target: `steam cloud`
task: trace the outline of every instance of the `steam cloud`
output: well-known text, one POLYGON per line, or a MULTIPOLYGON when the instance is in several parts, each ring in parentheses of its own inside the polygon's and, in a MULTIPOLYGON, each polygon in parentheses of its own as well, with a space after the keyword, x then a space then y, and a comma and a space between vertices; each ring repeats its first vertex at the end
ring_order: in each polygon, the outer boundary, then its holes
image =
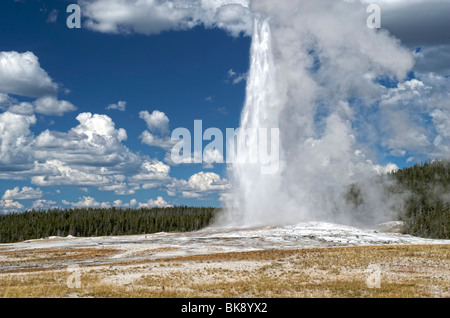
POLYGON ((360 4, 332 0, 318 1, 267 1, 261 0, 252 2, 250 7, 255 16, 250 72, 247 87, 247 97, 241 120, 241 128, 256 127, 280 127, 280 171, 272 175, 261 175, 256 166, 235 164, 231 171, 235 192, 229 213, 225 217, 225 223, 236 226, 281 225, 310 220, 321 220, 351 223, 374 223, 391 219, 395 201, 386 200, 383 185, 368 181, 383 167, 374 165, 366 156, 372 154, 370 144, 364 143, 370 131, 377 130, 364 115, 380 96, 381 86, 376 79, 387 76, 402 82, 413 65, 413 56, 385 31, 375 32, 365 26, 366 11, 360 4), (356 205, 345 198, 352 183, 358 183, 358 193, 365 199, 356 205))

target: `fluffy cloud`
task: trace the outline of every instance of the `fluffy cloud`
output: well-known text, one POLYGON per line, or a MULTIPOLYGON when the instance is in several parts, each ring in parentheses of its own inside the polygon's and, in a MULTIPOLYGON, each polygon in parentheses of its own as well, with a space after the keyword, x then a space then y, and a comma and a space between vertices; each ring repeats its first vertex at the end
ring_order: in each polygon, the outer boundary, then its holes
POLYGON ((149 130, 152 132, 159 132, 163 135, 167 134, 169 131, 169 120, 165 113, 157 110, 154 110, 151 114, 147 111, 142 111, 139 113, 139 117, 145 121, 149 130))
POLYGON ((133 176, 132 179, 134 180, 143 182, 148 181, 163 181, 169 179, 170 167, 162 162, 155 160, 151 161, 146 161, 142 163, 141 168, 141 172, 133 176))
POLYGON ((172 140, 169 134, 169 119, 164 112, 154 110, 151 114, 147 111, 141 111, 139 114, 140 118, 144 120, 146 123, 148 130, 143 131, 139 137, 143 143, 149 146, 156 147, 163 149, 166 151, 170 151, 176 143, 177 141, 172 140))
POLYGON ((8 52, 0 52, 0 92, 6 94, 11 94, 32 97, 40 97, 45 95, 54 94, 57 92, 58 86, 49 76, 46 71, 41 68, 38 58, 31 52, 20 53, 15 51, 8 52))
POLYGON ((23 102, 14 104, 7 108, 8 112, 13 113, 19 115, 31 116, 36 113, 52 116, 63 116, 66 112, 70 112, 76 110, 76 107, 71 103, 67 101, 61 100, 51 96, 45 96, 38 99, 31 103, 27 102, 23 102))
POLYGON ((148 131, 146 130, 147 131, 143 131, 139 137, 143 143, 149 146, 163 149, 169 152, 178 141, 174 140, 172 140, 169 136, 161 137, 156 136, 148 131))
POLYGON ((32 104, 27 102, 21 102, 21 103, 13 105, 12 106, 8 108, 8 112, 18 115, 31 116, 34 114, 34 108, 32 104))
POLYGON ((75 111, 76 107, 71 103, 67 101, 63 100, 58 100, 54 97, 50 96, 44 96, 34 101, 35 112, 40 114, 56 116, 63 116, 67 112, 75 111))
POLYGON ((31 177, 31 182, 36 185, 41 186, 58 186, 62 185, 71 186, 97 186, 108 185, 114 182, 114 176, 102 174, 102 168, 97 172, 88 172, 77 169, 57 160, 49 160, 44 163, 35 163, 34 173, 39 174, 31 177))
POLYGON ((399 83, 396 87, 388 89, 381 99, 379 105, 377 124, 379 128, 380 143, 393 155, 399 156, 412 155, 419 156, 425 154, 433 158, 450 157, 450 150, 447 145, 450 140, 448 128, 448 112, 449 106, 447 89, 450 79, 436 74, 419 74, 417 78, 399 83))
POLYGON ((0 52, 0 109, 8 109, 9 112, 22 115, 31 115, 35 112, 44 115, 61 116, 68 112, 76 110, 76 107, 70 102, 63 100, 59 100, 55 97, 58 90, 58 86, 40 66, 38 59, 32 52, 19 53, 14 51, 9 52, 0 52), (16 99, 10 98, 8 94, 37 98, 33 103, 26 102, 18 103, 16 99))
POLYGON ((21 191, 19 187, 15 187, 15 188, 10 190, 6 190, 4 194, 1 199, 4 200, 19 200, 36 199, 40 199, 43 195, 42 191, 38 188, 36 189, 29 187, 23 187, 21 191))
POLYGON ((127 139, 127 134, 125 130, 121 128, 118 130, 115 129, 115 126, 111 118, 105 115, 94 114, 88 113, 80 113, 76 118, 81 124, 72 129, 72 131, 79 135, 86 135, 89 142, 96 142, 93 140, 99 136, 108 140, 115 139, 119 141, 123 141, 127 139))
POLYGON ((110 203, 106 202, 98 203, 93 197, 87 196, 88 197, 84 196, 78 200, 81 200, 78 202, 70 202, 63 200, 64 205, 69 205, 75 208, 108 208, 111 206, 110 203))
POLYGON ((0 162, 4 165, 2 170, 7 170, 5 166, 16 167, 19 165, 27 165, 30 161, 31 154, 30 145, 32 138, 30 128, 30 126, 36 123, 36 117, 33 115, 27 115, 15 114, 7 111, 0 114, 0 162))
POLYGON ((113 182, 109 185, 107 185, 99 187, 99 190, 104 191, 113 191, 117 195, 128 195, 135 194, 136 190, 140 187, 136 185, 132 186, 130 184, 123 182, 119 183, 115 183, 113 182))
POLYGON ((160 196, 155 199, 150 199, 144 203, 140 203, 135 199, 130 199, 129 203, 125 203, 120 200, 115 200, 112 205, 108 202, 97 202, 95 198, 88 196, 84 196, 80 198, 78 202, 70 202, 63 199, 63 204, 73 207, 78 208, 108 208, 112 206, 120 208, 131 208, 135 207, 142 208, 152 208, 156 207, 163 208, 173 206, 168 203, 160 196))
POLYGON ((139 186, 134 179, 130 181, 135 184, 128 185, 125 174, 137 174, 139 178, 149 177, 150 171, 145 169, 144 158, 130 151, 122 142, 128 137, 124 129, 117 129, 109 116, 89 113, 81 113, 76 117, 80 124, 65 132, 45 130, 35 137, 30 133, 30 126, 36 122, 35 116, 26 114, 26 104, 22 103, 12 110, 17 113, 7 111, 0 114, 0 160, 2 167, 0 178, 8 179, 13 178, 30 178, 32 184, 40 186, 92 186, 104 191, 112 191, 120 195, 133 194, 139 186))
POLYGON ((414 119, 410 117, 408 113, 397 111, 390 111, 385 114, 383 122, 386 124, 383 129, 386 135, 382 145, 390 150, 392 155, 404 156, 406 151, 410 153, 424 153, 422 152, 432 145, 428 139, 426 128, 421 126, 419 123, 415 123, 414 119))
MULTIPOLYGON (((181 151, 181 145, 179 149, 173 149, 176 145, 183 141, 180 137, 173 133, 172 136, 168 136, 169 127, 168 129, 169 120, 167 116, 162 112, 156 110, 151 114, 145 111, 140 112, 140 118, 145 120, 150 131, 158 132, 160 136, 152 133, 147 130, 143 131, 139 137, 144 144, 151 146, 160 148, 166 151, 164 161, 171 165, 199 163, 204 162, 204 168, 210 169, 213 168, 213 163, 223 163, 224 161, 223 155, 217 148, 209 148, 204 150, 203 152, 199 151, 194 151, 190 157, 186 156, 182 158, 177 158, 176 163, 172 159, 172 151, 177 150, 181 151)), ((188 150, 183 147, 183 151, 188 150)), ((183 135, 183 137, 189 138, 187 136, 183 135)))
POLYGON ((163 198, 159 196, 156 200, 151 199, 149 200, 145 203, 140 203, 138 204, 139 208, 152 208, 156 207, 160 208, 171 207, 163 198))
POLYGON ((134 207, 138 204, 136 199, 131 199, 129 203, 125 203, 120 200, 116 200, 113 202, 113 206, 115 207, 122 208, 130 208, 134 207))
POLYGON ((5 213, 16 212, 22 209, 23 209, 23 205, 18 202, 12 200, 6 199, 8 200, 0 200, 0 212, 5 213))
POLYGON ((51 200, 40 199, 35 201, 34 201, 31 207, 31 209, 38 210, 47 211, 47 210, 59 208, 59 207, 56 202, 51 200))
MULTIPOLYGON (((29 123, 25 121, 28 116, 4 113, 19 122, 24 121, 20 127, 16 129, 19 136, 26 141, 26 148, 29 156, 25 161, 28 168, 22 172, 21 176, 30 176, 32 184, 40 187, 51 186, 64 186, 95 187, 102 191, 113 191, 118 195, 128 195, 133 194, 140 189, 160 189, 172 194, 180 193, 186 197, 190 196, 205 197, 211 194, 218 194, 225 190, 229 189, 229 183, 216 174, 202 172, 193 176, 187 181, 170 177, 171 167, 161 161, 144 158, 129 151, 121 142, 126 139, 126 132, 121 129, 116 129, 113 121, 107 116, 88 113, 78 114, 77 119, 80 124, 66 132, 45 130, 36 137, 30 136, 29 123)), ((10 190, 4 198, 19 198, 19 193, 31 192, 31 188, 10 190)), ((86 197, 72 206, 99 206, 90 197, 86 197)), ((223 159, 221 155, 211 150, 208 157, 212 161, 223 159)), ((5 133, 11 133, 12 129, 5 129, 5 133)))
POLYGON ((188 182, 181 187, 183 197, 193 198, 197 198, 204 197, 208 195, 213 193, 220 194, 229 190, 230 190, 231 186, 227 180, 221 178, 218 174, 210 172, 200 172, 193 175, 189 178, 188 182))
POLYGON ((170 30, 187 30, 199 25, 209 27, 221 27, 236 37, 242 32, 249 34, 251 32, 252 16, 248 8, 248 0, 177 0, 157 1, 89 0, 78 0, 83 13, 87 19, 85 25, 92 30, 107 33, 127 33, 134 32, 148 35, 170 30))
POLYGON ((36 137, 33 143, 34 154, 34 158, 42 162, 52 160, 56 160, 66 164, 75 165, 74 169, 84 171, 90 173, 97 173, 101 175, 111 175, 137 169, 140 164, 141 160, 139 156, 131 152, 122 142, 127 139, 127 133, 123 128, 116 129, 114 123, 111 118, 105 115, 101 115, 88 113, 81 113, 76 118, 80 124, 66 132, 58 132, 46 130, 36 137), (104 167, 100 169, 95 167, 104 167))

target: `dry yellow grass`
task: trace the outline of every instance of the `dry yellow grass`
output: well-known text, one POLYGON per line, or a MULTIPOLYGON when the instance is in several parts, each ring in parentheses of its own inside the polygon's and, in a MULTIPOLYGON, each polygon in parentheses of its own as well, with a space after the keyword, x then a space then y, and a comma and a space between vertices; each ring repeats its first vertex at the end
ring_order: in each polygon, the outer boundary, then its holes
POLYGON ((58 265, 59 262, 64 261, 80 262, 86 260, 105 257, 120 251, 116 249, 98 248, 74 248, 72 249, 39 249, 15 251, 10 251, 0 252, 0 254, 5 260, 0 261, 0 269, 15 265, 26 264, 27 268, 7 270, 0 270, 0 273, 7 273, 39 271, 51 271, 62 267, 58 265))
POLYGON ((0 297, 114 297, 125 298, 146 297, 150 298, 165 297, 247 297, 251 298, 294 297, 352 297, 450 297, 450 247, 446 245, 354 247, 288 250, 275 250, 201 255, 154 260, 147 260, 87 266, 80 268, 81 288, 69 288, 65 282, 71 273, 64 269, 54 269, 38 272, 9 273, 0 275, 0 297), (368 278, 372 275, 371 266, 376 266, 380 285, 375 287, 368 285, 368 278))

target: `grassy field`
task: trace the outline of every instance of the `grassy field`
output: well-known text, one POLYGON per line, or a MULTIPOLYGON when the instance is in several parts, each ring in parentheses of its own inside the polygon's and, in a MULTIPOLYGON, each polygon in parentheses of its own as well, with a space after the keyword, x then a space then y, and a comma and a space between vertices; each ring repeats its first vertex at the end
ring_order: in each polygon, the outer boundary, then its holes
MULTIPOLYGON (((289 298, 315 297, 324 298, 346 297, 355 298, 386 297, 450 297, 450 247, 446 245, 409 245, 403 246, 346 247, 290 250, 274 250, 201 255, 162 259, 125 262, 97 262, 69 271, 66 266, 51 266, 58 261, 73 261, 104 257, 116 253, 114 249, 79 249, 67 251, 53 250, 27 252, 26 256, 29 266, 0 273, 0 297, 80 297, 133 298, 144 297, 148 298, 207 297, 217 298, 226 297, 270 298, 278 297, 289 298), (48 261, 48 267, 32 267, 33 261, 48 261), (79 286, 73 284, 74 276, 78 278, 79 286)), ((0 251, 0 265, 23 261, 24 255, 6 255, 0 251)))

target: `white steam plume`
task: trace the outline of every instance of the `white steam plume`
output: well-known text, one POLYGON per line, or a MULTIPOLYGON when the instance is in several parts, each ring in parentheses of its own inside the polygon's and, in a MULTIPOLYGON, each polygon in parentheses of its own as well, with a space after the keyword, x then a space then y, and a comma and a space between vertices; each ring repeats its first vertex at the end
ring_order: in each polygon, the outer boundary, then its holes
MULTIPOLYGON (((385 199, 382 186, 365 181, 380 169, 367 159, 365 153, 370 154, 370 145, 359 142, 371 137, 366 133, 373 129, 369 120, 360 116, 379 96, 382 91, 376 79, 385 75, 402 81, 413 65, 413 59, 410 53, 385 31, 369 29, 365 23, 367 16, 365 8, 359 4, 333 0, 299 0, 279 1, 260 0, 251 2, 251 10, 262 17, 255 20, 246 103, 242 113, 241 128, 265 128, 278 127, 280 131, 280 153, 279 172, 269 175, 261 175, 258 166, 235 164, 231 170, 235 193, 228 212, 221 221, 234 226, 247 226, 291 224, 307 220, 321 220, 345 222, 379 222, 391 217, 393 202, 385 199), (345 200, 350 184, 360 182, 359 194, 365 199, 356 205, 345 200), (351 99, 358 99, 358 103, 352 103, 351 99)), ((251 140, 246 151, 254 151, 251 140)))

